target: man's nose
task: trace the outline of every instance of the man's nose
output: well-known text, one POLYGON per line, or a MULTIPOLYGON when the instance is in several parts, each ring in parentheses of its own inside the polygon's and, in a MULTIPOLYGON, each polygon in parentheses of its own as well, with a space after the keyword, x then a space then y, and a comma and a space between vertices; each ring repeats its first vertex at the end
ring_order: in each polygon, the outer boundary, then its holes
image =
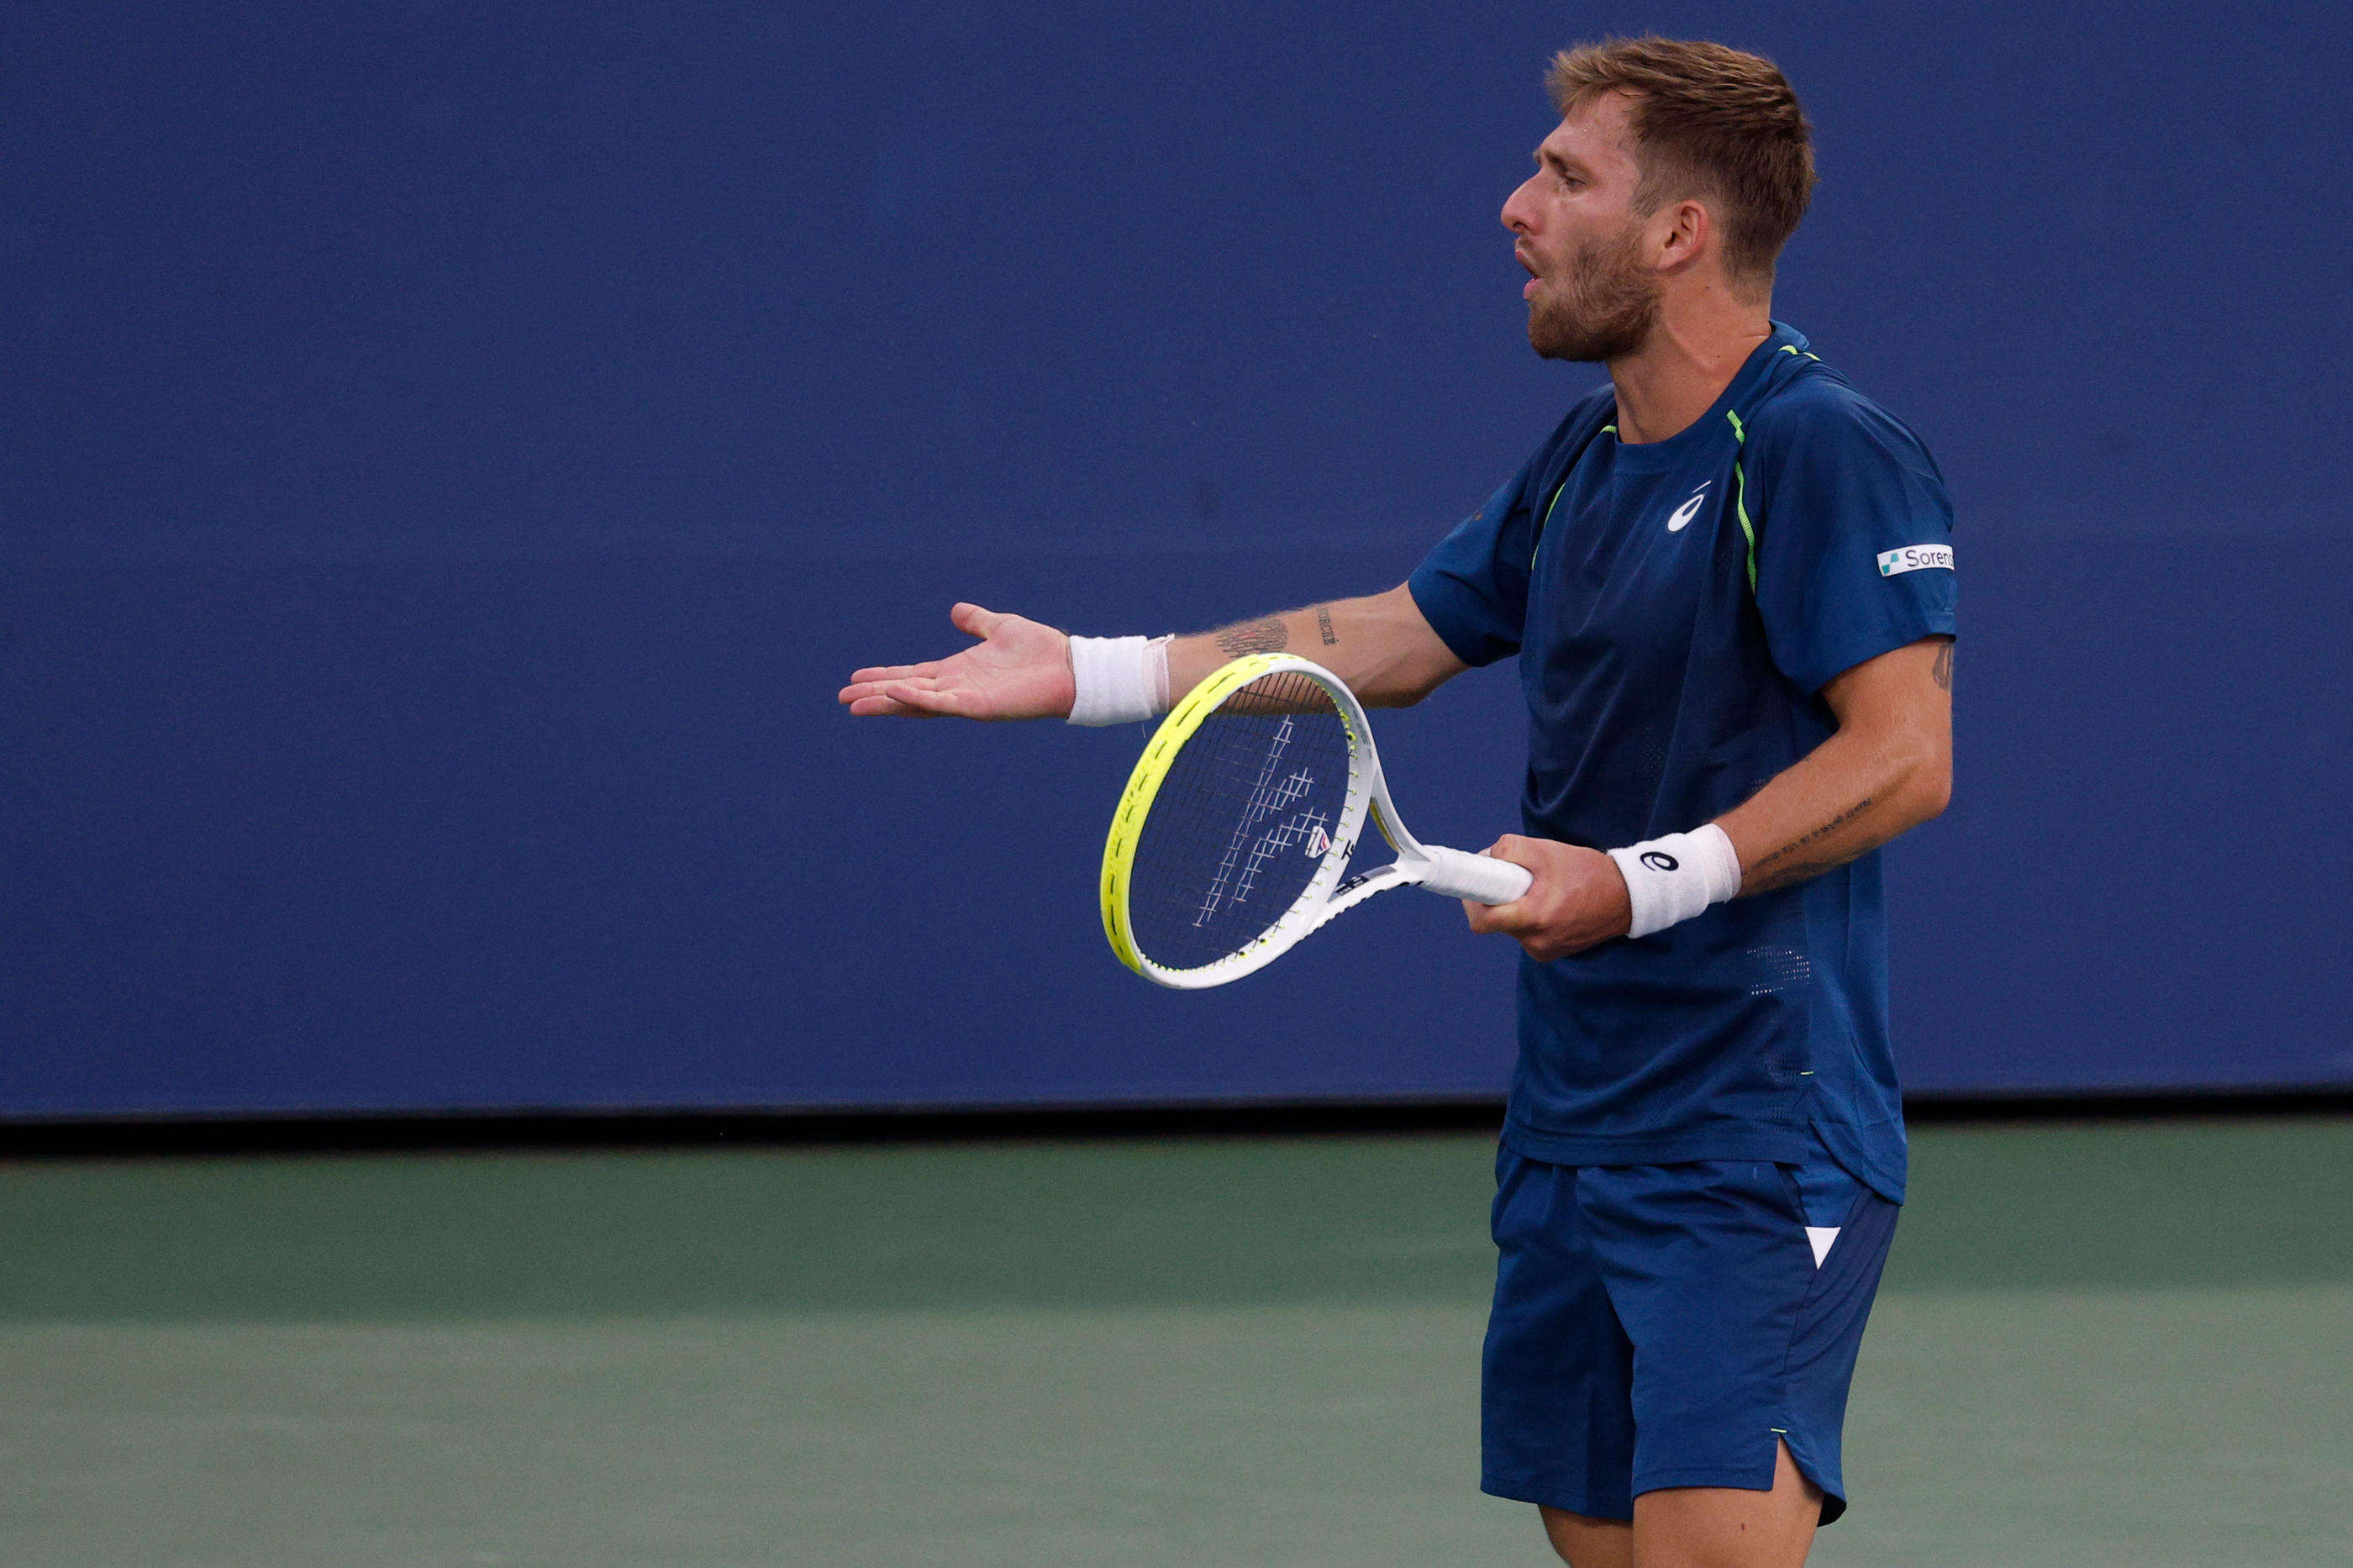
POLYGON ((1525 198, 1530 182, 1524 182, 1506 200, 1500 212, 1500 220, 1505 227, 1518 234, 1533 233, 1533 225, 1528 215, 1525 198))

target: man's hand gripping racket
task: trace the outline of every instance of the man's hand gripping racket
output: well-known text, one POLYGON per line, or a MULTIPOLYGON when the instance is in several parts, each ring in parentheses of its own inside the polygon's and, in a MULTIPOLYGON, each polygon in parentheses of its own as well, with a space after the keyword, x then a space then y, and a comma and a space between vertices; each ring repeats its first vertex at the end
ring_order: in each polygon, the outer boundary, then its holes
POLYGON ((1516 900, 1532 885, 1529 871, 1509 862, 1418 842, 1403 826, 1389 796, 1363 708, 1338 677, 1304 658, 1277 654, 1249 656, 1219 668, 1170 711, 1139 760, 1119 804, 1105 848, 1101 884, 1103 919, 1113 949, 1131 969, 1165 986, 1201 989, 1254 973, 1347 908, 1394 887, 1419 886, 1445 896, 1496 906, 1516 900), (1396 861, 1347 877, 1347 866, 1368 816, 1397 854, 1396 861))

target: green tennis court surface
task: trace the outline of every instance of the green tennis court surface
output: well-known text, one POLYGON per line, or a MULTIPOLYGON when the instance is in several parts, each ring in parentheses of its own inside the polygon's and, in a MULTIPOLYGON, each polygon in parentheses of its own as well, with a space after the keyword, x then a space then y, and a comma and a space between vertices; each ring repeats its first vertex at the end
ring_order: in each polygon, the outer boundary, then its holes
MULTIPOLYGON (((1236 1565, 1545 1564, 1530 1510, 1476 1494, 1475 1369, 1490 1258, 1482 1234, 1492 1146, 1471 1136, 736 1152, 0 1164, 0 1564, 42 1565, 681 1564, 1236 1565)), ((2201 1568, 2353 1563, 2353 1121, 1929 1129, 1916 1135, 1916 1185, 1866 1347, 1847 1436, 1855 1511, 1820 1538, 1818 1565, 2198 1563, 2201 1568)))

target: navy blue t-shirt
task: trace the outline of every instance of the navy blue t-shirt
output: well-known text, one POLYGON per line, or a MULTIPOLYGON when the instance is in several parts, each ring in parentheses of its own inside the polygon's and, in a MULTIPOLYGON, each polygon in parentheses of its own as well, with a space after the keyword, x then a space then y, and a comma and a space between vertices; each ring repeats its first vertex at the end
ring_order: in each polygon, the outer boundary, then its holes
MULTIPOLYGON (((1605 849, 1702 826, 1740 804, 1826 739, 1837 726, 1820 689, 1842 670, 1926 637, 1956 631, 1950 507, 1938 469, 1917 437, 1808 351, 1805 338, 1778 322, 1707 414, 1669 440, 1621 444, 1609 386, 1581 401, 1521 472, 1433 550, 1409 581, 1419 608, 1459 658, 1478 667, 1517 654, 1531 721, 1523 819, 1531 835, 1605 849)), ((1650 937, 1617 940, 1552 963, 1522 958, 1518 986, 1520 1047, 1504 1138, 1523 1156, 1572 1165, 1715 1159, 1807 1160, 1820 1149, 1889 1199, 1903 1199, 1906 1151, 1887 1026, 1886 932, 1877 852, 1778 891, 1730 901, 1650 937)))

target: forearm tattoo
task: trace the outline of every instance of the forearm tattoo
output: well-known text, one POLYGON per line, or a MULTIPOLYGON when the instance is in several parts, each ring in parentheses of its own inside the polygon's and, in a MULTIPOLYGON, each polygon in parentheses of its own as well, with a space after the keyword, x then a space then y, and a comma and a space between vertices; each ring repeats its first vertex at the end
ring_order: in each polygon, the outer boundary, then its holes
POLYGON ((1873 797, 1866 797, 1829 821, 1764 856, 1749 868, 1747 875, 1757 885, 1749 890, 1759 892, 1803 880, 1842 863, 1853 856, 1836 857, 1831 859, 1778 865, 1797 852, 1820 841, 1854 820, 1873 804, 1873 797))
POLYGON ((1335 629, 1328 606, 1320 605, 1315 607, 1316 620, 1323 646, 1335 646, 1339 638, 1335 629))
POLYGON ((1280 652, 1287 647, 1288 634, 1286 626, 1281 618, 1271 617, 1240 624, 1219 629, 1214 635, 1217 645, 1229 659, 1254 654, 1280 652))
POLYGON ((1752 873, 1753 884, 1745 888, 1744 892, 1754 895, 1778 889, 1808 879, 1844 864, 1845 860, 1827 860, 1815 862, 1788 864, 1768 872, 1752 873))

